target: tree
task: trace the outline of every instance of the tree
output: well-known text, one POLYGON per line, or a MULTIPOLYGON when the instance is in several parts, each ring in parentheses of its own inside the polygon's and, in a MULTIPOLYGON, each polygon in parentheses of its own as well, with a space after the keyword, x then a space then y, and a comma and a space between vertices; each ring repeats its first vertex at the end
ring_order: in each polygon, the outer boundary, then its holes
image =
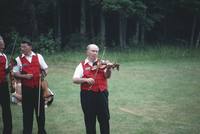
POLYGON ((126 48, 127 46, 126 41, 127 25, 127 19, 130 14, 133 14, 134 10, 135 11, 133 7, 133 2, 130 0, 119 0, 121 1, 115 0, 104 0, 103 3, 103 8, 105 12, 116 12, 118 14, 119 22, 119 37, 120 47, 122 48, 126 48))
MULTIPOLYGON (((94 16, 98 16, 100 21, 98 22, 100 22, 99 27, 101 28, 99 28, 100 30, 99 29, 100 34, 100 38, 101 44, 105 44, 106 38, 105 36, 106 32, 105 25, 106 25, 104 12, 102 8, 102 0, 89 0, 90 4, 91 12, 90 10, 91 18, 91 30, 93 37, 92 35, 92 39, 94 36, 98 36, 98 34, 96 35, 94 35, 94 27, 98 27, 98 26, 95 26, 94 23, 94 16)), ((96 24, 98 25, 98 23, 96 24)))
POLYGON ((55 38, 59 40, 60 42, 62 37, 61 28, 61 1, 59 0, 55 0, 53 1, 54 11, 54 26, 55 38))
POLYGON ((162 11, 163 9, 164 11, 164 1, 160 0, 150 0, 152 1, 144 0, 132 0, 134 4, 134 7, 135 11, 133 15, 133 17, 135 17, 137 22, 136 25, 136 32, 135 37, 137 38, 134 38, 136 43, 140 42, 139 41, 139 35, 141 36, 140 39, 141 39, 140 41, 143 45, 145 41, 145 35, 146 31, 150 31, 154 26, 156 22, 159 22, 163 17, 164 19, 164 15, 162 11), (138 33, 139 31, 140 33, 140 34, 138 33))
POLYGON ((197 24, 200 24, 198 23, 200 20, 199 21, 200 17, 200 1, 198 0, 179 0, 179 3, 181 7, 185 9, 193 16, 191 30, 190 42, 190 46, 194 46, 194 39, 196 34, 197 41, 196 44, 199 44, 197 43, 199 40, 199 36, 200 28, 198 28, 197 24))
POLYGON ((86 33, 86 0, 81 0, 81 10, 80 23, 80 33, 81 35, 85 35, 86 33))
POLYGON ((147 7, 146 6, 142 1, 138 0, 134 1, 133 0, 133 5, 134 11, 130 16, 130 18, 134 18, 135 22, 136 20, 135 27, 135 34, 133 35, 133 39, 132 39, 134 44, 137 45, 138 45, 138 44, 140 41, 140 35, 142 35, 142 37, 141 37, 144 43, 144 22, 146 15, 146 11, 147 7))
POLYGON ((36 39, 37 36, 39 31, 38 30, 38 23, 36 15, 36 11, 35 2, 37 1, 29 0, 27 1, 25 0, 23 4, 24 6, 25 11, 27 11, 30 17, 29 19, 30 31, 31 33, 30 34, 32 38, 32 39, 36 39))

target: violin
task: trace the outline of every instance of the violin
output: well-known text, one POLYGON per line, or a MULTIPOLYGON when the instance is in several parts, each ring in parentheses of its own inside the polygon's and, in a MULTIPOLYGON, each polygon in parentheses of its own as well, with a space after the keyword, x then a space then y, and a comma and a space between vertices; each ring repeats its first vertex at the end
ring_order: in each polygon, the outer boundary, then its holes
POLYGON ((105 68, 109 69, 112 68, 110 69, 115 69, 116 68, 119 72, 119 68, 120 64, 116 63, 113 63, 107 60, 97 60, 97 61, 93 63, 93 66, 91 70, 102 69, 107 69, 105 68))

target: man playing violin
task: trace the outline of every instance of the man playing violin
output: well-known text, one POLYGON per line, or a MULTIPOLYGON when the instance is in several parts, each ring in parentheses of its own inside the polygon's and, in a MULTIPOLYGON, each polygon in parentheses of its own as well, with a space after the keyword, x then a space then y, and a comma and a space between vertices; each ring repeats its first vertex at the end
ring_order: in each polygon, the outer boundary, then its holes
POLYGON ((99 47, 95 44, 90 44, 87 46, 86 55, 87 53, 87 58, 78 65, 75 70, 73 77, 73 82, 80 85, 81 90, 80 94, 81 100, 81 104, 84 115, 84 119, 86 128, 86 133, 89 134, 96 134, 96 117, 98 121, 100 126, 100 130, 101 134, 108 134, 110 133, 109 122, 110 117, 108 103, 108 92, 107 79, 111 77, 111 66, 108 65, 106 68, 100 68, 100 66, 97 66, 95 70, 93 65, 99 65, 99 63, 97 63, 99 59, 98 58, 99 47))
POLYGON ((2 114, 3 126, 3 130, 2 134, 11 134, 12 132, 12 118, 10 104, 10 97, 9 93, 8 82, 6 78, 7 73, 10 71, 8 65, 8 61, 6 56, 3 52, 4 48, 5 48, 5 44, 3 39, 0 35, 0 104, 2 108, 2 114))

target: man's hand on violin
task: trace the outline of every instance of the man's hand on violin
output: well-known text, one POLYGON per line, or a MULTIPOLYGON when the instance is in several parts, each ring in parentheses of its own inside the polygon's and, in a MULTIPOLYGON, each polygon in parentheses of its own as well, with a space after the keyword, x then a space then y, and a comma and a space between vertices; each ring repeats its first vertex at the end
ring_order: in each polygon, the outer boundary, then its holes
POLYGON ((88 78, 87 77, 86 82, 91 85, 95 83, 95 80, 92 78, 88 78))
POLYGON ((106 69, 107 68, 109 70, 113 67, 113 63, 107 63, 106 69))

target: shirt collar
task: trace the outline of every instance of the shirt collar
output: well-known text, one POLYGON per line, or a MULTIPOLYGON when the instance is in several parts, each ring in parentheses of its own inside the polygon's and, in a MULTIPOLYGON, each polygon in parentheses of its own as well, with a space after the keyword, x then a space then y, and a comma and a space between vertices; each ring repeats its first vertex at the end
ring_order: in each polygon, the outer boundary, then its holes
POLYGON ((86 58, 84 64, 84 65, 88 63, 88 64, 92 66, 94 62, 98 61, 97 60, 97 59, 93 62, 89 61, 88 58, 86 58))
MULTIPOLYGON (((33 55, 37 55, 32 51, 31 50, 31 54, 26 57, 32 57, 33 55)), ((21 58, 22 56, 22 58, 26 56, 27 55, 22 54, 21 58)))
POLYGON ((4 54, 0 52, 1 57, 2 55, 4 54))

